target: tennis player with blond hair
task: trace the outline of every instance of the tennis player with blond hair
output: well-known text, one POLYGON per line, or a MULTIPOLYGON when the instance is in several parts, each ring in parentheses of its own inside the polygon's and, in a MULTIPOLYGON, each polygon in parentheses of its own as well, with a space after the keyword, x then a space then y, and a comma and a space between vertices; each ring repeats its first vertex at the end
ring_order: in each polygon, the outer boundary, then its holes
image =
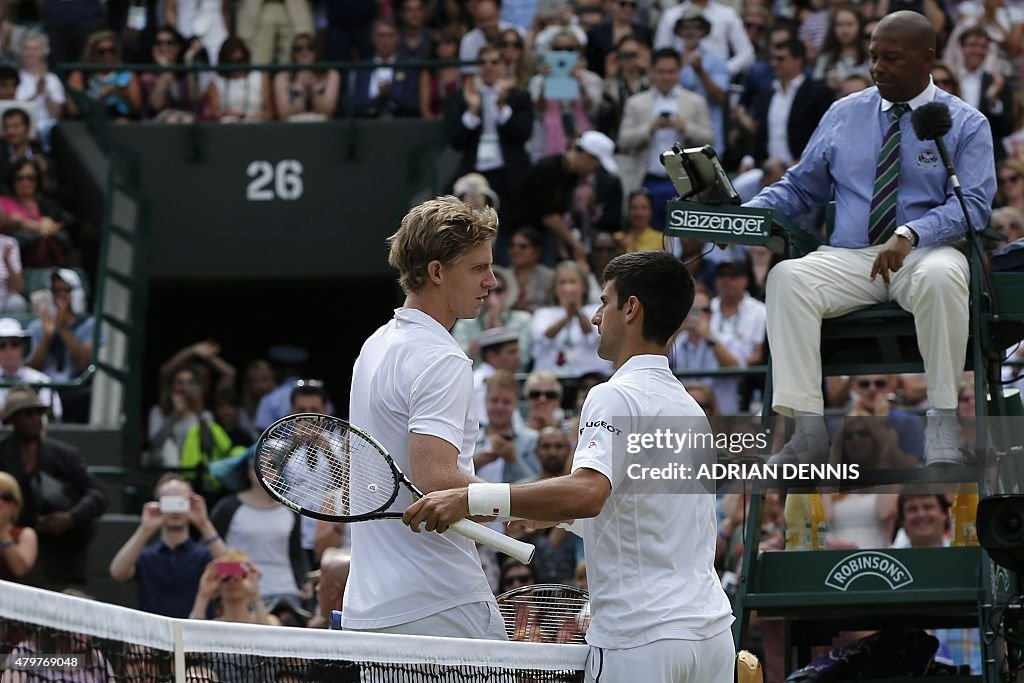
MULTIPOLYGON (((402 471, 424 492, 457 487, 481 481, 474 476, 473 458, 478 428, 471 362, 450 333, 457 319, 476 319, 490 290, 498 284, 492 272, 491 240, 495 236, 497 220, 493 208, 471 209, 454 196, 434 198, 410 210, 390 239, 389 263, 399 271, 399 281, 407 296, 404 305, 364 343, 353 370, 349 419, 374 435, 402 471)), ((474 542, 454 533, 415 536, 398 519, 351 525, 351 568, 344 598, 342 628, 401 634, 498 639, 507 639, 500 614, 483 572, 474 542)), ((409 493, 402 489, 392 508, 402 511, 411 501, 409 493)))
POLYGON ((644 435, 669 425, 710 435, 710 425, 699 406, 670 371, 666 355, 666 343, 680 326, 694 300, 694 281, 682 263, 666 252, 638 252, 616 257, 605 269, 601 306, 592 318, 599 331, 598 355, 614 363, 615 373, 608 381, 591 389, 581 411, 579 437, 570 475, 524 484, 476 484, 430 493, 407 509, 404 520, 413 530, 442 531, 466 516, 487 513, 549 521, 577 519, 570 529, 583 536, 593 617, 586 638, 591 648, 586 667, 586 681, 608 683, 732 683, 735 666, 731 606, 713 567, 718 526, 714 496, 689 482, 667 495, 655 495, 627 477, 632 462, 658 468, 676 461, 705 462, 715 455, 710 448, 683 448, 679 457, 663 447, 642 447, 639 453, 625 458, 622 436, 644 435))

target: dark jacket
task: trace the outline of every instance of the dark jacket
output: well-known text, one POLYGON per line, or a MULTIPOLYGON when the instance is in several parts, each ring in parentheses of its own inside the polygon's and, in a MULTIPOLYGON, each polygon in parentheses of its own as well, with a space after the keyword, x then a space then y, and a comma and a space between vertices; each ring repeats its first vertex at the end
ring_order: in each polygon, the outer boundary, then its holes
MULTIPOLYGON (((89 472, 83 459, 75 447, 59 440, 43 437, 40 444, 37 469, 48 474, 66 484, 65 491, 73 503, 68 510, 75 522, 75 529, 89 525, 104 513, 108 504, 106 491, 98 479, 89 472)), ((35 526, 38 516, 58 510, 49 509, 43 501, 36 500, 35 489, 32 479, 25 471, 16 440, 13 434, 0 441, 0 470, 10 473, 18 482, 21 488, 24 502, 17 522, 17 526, 35 526)))
POLYGON ((23 497, 23 504, 16 526, 36 526, 39 516, 53 512, 68 511, 75 524, 67 531, 58 535, 39 534, 39 554, 36 564, 25 582, 54 590, 61 590, 71 584, 85 583, 88 549, 95 532, 95 523, 108 507, 107 493, 99 480, 88 471, 85 463, 77 449, 69 444, 51 438, 41 438, 36 473, 43 472, 64 485, 55 495, 67 498, 67 505, 56 507, 36 497, 41 488, 40 477, 26 473, 14 434, 0 440, 0 470, 8 472, 18 481, 23 497))
POLYGON ((981 94, 978 109, 988 120, 991 128, 994 145, 995 158, 998 162, 1006 157, 1006 151, 1001 142, 1003 138, 1012 134, 1015 130, 1014 117, 1013 89, 1009 83, 1005 83, 999 98, 1002 105, 1002 111, 997 114, 992 111, 992 105, 984 95, 993 83, 993 75, 988 71, 982 73, 981 86, 981 94))
MULTIPOLYGON (((790 152, 794 159, 799 159, 810 138, 823 116, 834 100, 834 93, 825 84, 806 77, 795 95, 787 124, 787 136, 790 152)), ((768 114, 771 101, 776 89, 770 88, 755 102, 754 117, 759 124, 753 153, 757 164, 762 163, 768 156, 768 114)))
MULTIPOLYGON (((503 124, 497 126, 500 147, 506 175, 506 188, 499 189, 511 192, 516 192, 531 165, 525 146, 532 132, 533 126, 533 109, 529 95, 520 89, 510 89, 507 95, 507 105, 512 109, 512 116, 503 124)), ((458 116, 451 139, 452 148, 462 153, 457 169, 456 178, 474 172, 478 147, 484 126, 483 122, 475 129, 470 129, 463 125, 462 117, 466 110, 466 103, 462 101, 459 109, 458 116)))
MULTIPOLYGON (((591 29, 587 34, 586 58, 587 62, 587 68, 603 78, 605 77, 605 61, 608 55, 614 50, 612 22, 605 22, 591 29)), ((633 27, 633 37, 651 47, 653 38, 651 28, 634 22, 633 27)))
POLYGON ((349 99, 357 116, 366 117, 376 117, 386 113, 399 117, 419 116, 419 69, 412 69, 402 66, 399 61, 392 65, 394 76, 387 99, 379 97, 371 99, 369 93, 370 78, 373 71, 369 69, 354 70, 349 78, 349 99))

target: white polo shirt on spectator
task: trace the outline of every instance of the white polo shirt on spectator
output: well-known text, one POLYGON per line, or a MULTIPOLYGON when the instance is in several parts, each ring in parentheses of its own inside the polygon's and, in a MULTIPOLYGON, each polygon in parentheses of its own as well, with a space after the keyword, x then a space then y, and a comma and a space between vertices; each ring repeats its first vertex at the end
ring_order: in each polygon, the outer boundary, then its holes
MULTIPOLYGON (((377 330, 364 344, 354 366, 350 402, 350 419, 380 442, 404 473, 411 474, 408 447, 410 432, 436 436, 458 448, 458 467, 467 474, 474 473, 473 458, 478 428, 471 362, 448 331, 434 319, 418 309, 400 308, 392 320, 377 330)), ((453 532, 412 534, 400 519, 371 521, 352 525, 352 561, 344 598, 343 627, 355 629, 385 628, 421 619, 453 607, 483 601, 495 601, 482 570, 475 543, 453 532)), ((390 510, 404 511, 413 501, 403 486, 390 510)))
POLYGON ((669 370, 667 358, 658 354, 633 356, 615 372, 608 382, 592 388, 581 411, 579 439, 571 471, 586 467, 601 473, 611 482, 612 492, 598 517, 577 521, 571 528, 583 536, 593 616, 586 639, 591 646, 614 649, 634 648, 662 639, 705 640, 726 631, 733 622, 731 606, 713 566, 718 529, 714 494, 706 493, 694 482, 682 483, 693 492, 653 495, 626 478, 627 463, 643 463, 653 468, 678 461, 713 462, 713 450, 686 451, 682 457, 650 448, 628 458, 612 450, 625 447, 624 436, 613 433, 620 429, 624 435, 652 433, 655 428, 668 425, 652 423, 657 418, 684 416, 680 426, 707 434, 711 428, 698 405, 669 370))
MULTIPOLYGON (((747 359, 754 351, 758 345, 765 341, 766 331, 766 309, 765 304, 745 293, 736 313, 728 319, 722 316, 720 297, 713 298, 710 305, 711 309, 709 325, 717 341, 723 344, 738 359, 740 369, 748 366, 747 359)), ((721 414, 726 415, 736 415, 738 410, 738 395, 741 378, 720 378, 713 383, 721 414)))

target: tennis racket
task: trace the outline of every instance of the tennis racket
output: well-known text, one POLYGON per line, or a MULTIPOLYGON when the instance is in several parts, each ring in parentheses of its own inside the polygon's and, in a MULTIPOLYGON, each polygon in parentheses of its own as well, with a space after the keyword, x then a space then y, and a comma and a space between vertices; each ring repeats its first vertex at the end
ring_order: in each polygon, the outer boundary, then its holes
POLYGON ((591 616, 589 595, 586 591, 572 586, 557 584, 538 584, 517 588, 497 596, 496 600, 510 640, 519 641, 557 643, 584 643, 591 616))
MULTIPOLYGON (((417 499, 423 495, 398 467, 383 446, 369 434, 341 419, 318 414, 304 413, 282 418, 266 429, 255 446, 254 467, 260 484, 273 498, 302 515, 330 522, 354 522, 378 519, 401 519, 403 511, 389 511, 403 484, 417 499)), ((452 531, 511 556, 523 563, 530 563, 535 547, 464 518, 451 526, 452 531)))

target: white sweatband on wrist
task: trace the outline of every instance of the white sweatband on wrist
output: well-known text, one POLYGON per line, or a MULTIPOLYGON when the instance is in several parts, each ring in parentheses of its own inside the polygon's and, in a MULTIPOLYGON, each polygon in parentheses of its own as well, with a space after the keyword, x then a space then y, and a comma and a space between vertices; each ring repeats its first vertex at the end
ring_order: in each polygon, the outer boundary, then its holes
POLYGON ((508 516, 510 512, 511 487, 509 483, 470 483, 468 487, 468 503, 470 516, 508 516))

